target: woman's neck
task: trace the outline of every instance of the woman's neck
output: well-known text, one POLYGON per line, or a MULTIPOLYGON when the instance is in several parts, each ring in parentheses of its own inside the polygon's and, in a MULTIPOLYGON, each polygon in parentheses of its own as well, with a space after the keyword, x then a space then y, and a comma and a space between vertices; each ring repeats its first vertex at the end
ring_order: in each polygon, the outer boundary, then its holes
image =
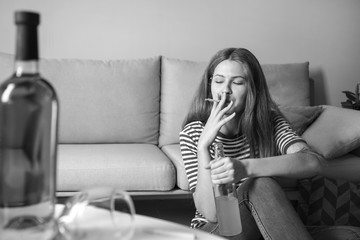
POLYGON ((220 135, 227 138, 233 138, 237 137, 241 135, 241 130, 239 124, 239 119, 236 117, 235 117, 232 119, 224 125, 222 127, 219 132, 220 135))

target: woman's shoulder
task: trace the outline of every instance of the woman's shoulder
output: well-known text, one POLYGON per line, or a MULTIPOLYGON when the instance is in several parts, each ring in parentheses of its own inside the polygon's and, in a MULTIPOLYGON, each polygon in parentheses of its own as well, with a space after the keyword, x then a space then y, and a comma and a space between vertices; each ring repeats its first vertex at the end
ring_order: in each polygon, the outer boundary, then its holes
POLYGON ((275 123, 286 121, 287 121, 286 117, 283 114, 277 107, 276 109, 272 109, 271 112, 272 121, 275 123))
POLYGON ((193 131, 198 132, 200 131, 201 133, 204 127, 204 124, 200 121, 194 121, 192 122, 191 122, 185 125, 182 131, 183 132, 188 133, 195 132, 193 131))

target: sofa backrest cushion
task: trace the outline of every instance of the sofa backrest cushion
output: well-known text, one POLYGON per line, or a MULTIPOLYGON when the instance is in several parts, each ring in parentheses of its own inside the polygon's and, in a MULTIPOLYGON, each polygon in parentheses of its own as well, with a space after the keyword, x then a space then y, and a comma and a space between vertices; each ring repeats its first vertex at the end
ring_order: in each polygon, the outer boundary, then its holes
MULTIPOLYGON (((59 143, 146 143, 157 144, 159 133, 160 71, 160 56, 146 59, 132 60, 106 60, 108 61, 65 59, 60 60, 50 59, 40 59, 40 70, 43 77, 53 85, 57 93, 60 105, 59 138, 59 143)), ((9 77, 12 72, 12 66, 13 56, 6 54, 0 54, 1 79, 9 77)))
MULTIPOLYGON (((161 99, 160 130, 159 145, 162 146, 179 142, 179 134, 184 119, 187 113, 195 93, 199 85, 203 73, 207 65, 207 62, 199 62, 162 57, 161 88, 161 99)), ((268 83, 269 91, 276 103, 286 106, 306 106, 310 105, 310 90, 309 65, 308 61, 303 63, 279 64, 266 64, 262 65, 263 70, 268 83)))

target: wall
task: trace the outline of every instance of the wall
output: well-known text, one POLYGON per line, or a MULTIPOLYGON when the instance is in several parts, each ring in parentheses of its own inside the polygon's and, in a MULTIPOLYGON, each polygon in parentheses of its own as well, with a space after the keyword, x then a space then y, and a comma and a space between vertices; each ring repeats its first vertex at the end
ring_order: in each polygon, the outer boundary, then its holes
POLYGON ((13 20, 13 12, 18 9, 35 10, 41 12, 40 41, 40 56, 48 58, 82 58, 103 59, 140 58, 161 55, 177 58, 207 61, 218 49, 231 46, 248 48, 257 56, 261 63, 280 63, 310 61, 311 75, 315 82, 316 94, 314 104, 326 104, 338 106, 345 98, 342 90, 354 90, 356 82, 360 82, 360 1, 356 0, 235 0, 77 0, 0 0, 0 52, 14 53, 15 34, 13 20))

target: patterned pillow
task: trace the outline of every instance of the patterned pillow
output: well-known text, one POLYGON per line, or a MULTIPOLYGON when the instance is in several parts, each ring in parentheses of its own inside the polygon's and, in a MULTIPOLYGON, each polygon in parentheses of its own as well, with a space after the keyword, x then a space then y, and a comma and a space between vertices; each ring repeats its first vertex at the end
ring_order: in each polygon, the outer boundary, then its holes
POLYGON ((297 208, 298 214, 306 226, 314 225, 323 225, 327 226, 342 225, 360 226, 360 185, 355 183, 342 180, 336 180, 320 176, 308 179, 303 179, 299 181, 299 189, 300 197, 297 208))

